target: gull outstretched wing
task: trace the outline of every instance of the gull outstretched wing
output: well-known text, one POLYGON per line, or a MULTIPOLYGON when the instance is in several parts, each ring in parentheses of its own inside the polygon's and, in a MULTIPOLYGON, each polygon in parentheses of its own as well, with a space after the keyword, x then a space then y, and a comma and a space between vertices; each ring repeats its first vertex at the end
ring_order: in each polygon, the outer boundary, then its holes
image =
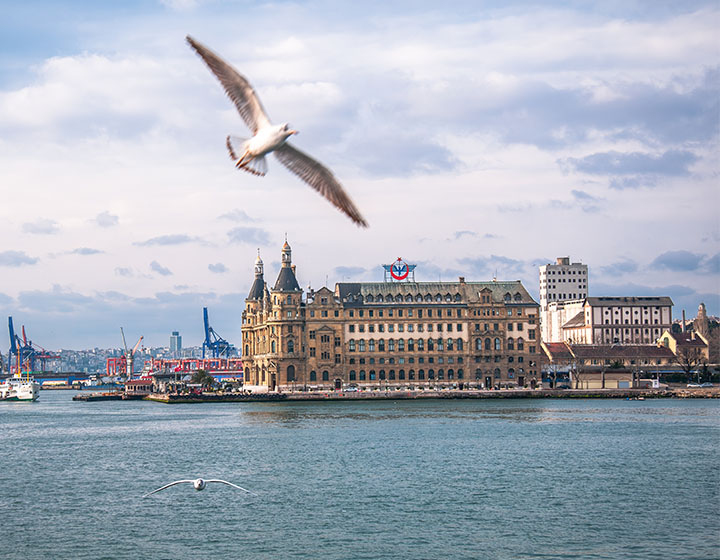
POLYGON ((255 91, 246 78, 211 50, 196 41, 188 35, 185 39, 200 56, 219 80, 228 95, 235 105, 239 113, 254 135, 261 128, 270 125, 269 119, 255 91))
POLYGON ((214 482, 218 483, 222 483, 233 487, 241 490, 252 495, 257 496, 255 493, 244 488, 224 480, 216 479, 205 480, 208 483, 214 482))
POLYGON ((183 483, 192 483, 195 481, 191 480, 180 480, 168 484, 142 496, 144 498, 150 495, 163 490, 172 486, 183 483))
POLYGON ((306 154, 287 143, 274 150, 275 155, 283 165, 316 190, 333 204, 347 215, 359 226, 368 227, 367 223, 358 210, 339 182, 330 170, 306 154))

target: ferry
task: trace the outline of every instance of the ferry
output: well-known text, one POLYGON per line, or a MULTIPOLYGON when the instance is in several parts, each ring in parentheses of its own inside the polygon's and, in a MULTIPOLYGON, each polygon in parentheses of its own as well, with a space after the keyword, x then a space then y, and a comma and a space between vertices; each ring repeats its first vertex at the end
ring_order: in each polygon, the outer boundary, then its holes
POLYGON ((0 400, 15 401, 35 401, 39 396, 40 386, 29 373, 21 374, 17 373, 11 377, 6 378, 0 385, 0 400))

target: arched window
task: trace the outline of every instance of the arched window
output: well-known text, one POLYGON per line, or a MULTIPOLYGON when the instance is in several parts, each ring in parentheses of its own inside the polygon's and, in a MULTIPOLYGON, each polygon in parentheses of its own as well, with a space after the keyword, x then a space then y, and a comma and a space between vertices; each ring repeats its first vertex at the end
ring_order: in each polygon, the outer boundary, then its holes
POLYGON ((491 340, 490 338, 486 338, 484 342, 484 346, 487 351, 491 350, 491 340))
POLYGON ((322 380, 324 381, 328 381, 329 379, 329 372, 326 370, 325 369, 322 373, 322 380))
POLYGON ((370 339, 369 342, 369 351, 371 352, 375 352, 375 341, 374 339, 370 339))
POLYGON ((511 301, 511 294, 509 293, 505 293, 504 296, 504 301, 508 302, 511 301))
POLYGON ((295 380, 295 368, 292 364, 287 367, 287 382, 291 382, 295 380))
POLYGON ((395 343, 394 339, 389 339, 388 342, 388 352, 394 352, 395 350, 395 343))
POLYGON ((413 300, 413 299, 412 295, 409 294, 405 296, 405 301, 408 302, 412 302, 413 300))
POLYGON ((399 294, 395 297, 395 301, 398 302, 402 302, 403 300, 403 296, 400 294, 399 294))
POLYGON ((514 294, 514 300, 517 301, 521 301, 522 299, 522 297, 520 293, 518 292, 514 294))
POLYGON ((414 380, 415 378, 415 371, 411 369, 408 373, 408 379, 410 380, 414 380))
POLYGON ((310 381, 317 381, 317 375, 315 370, 312 370, 310 373, 310 381))
POLYGON ((475 371, 475 379, 478 380, 482 379, 482 370, 479 368, 478 367, 475 371))
POLYGON ((425 371, 422 369, 421 368, 418 372, 418 380, 424 380, 425 378, 425 371))
POLYGON ((495 368, 494 373, 494 377, 495 379, 499 379, 501 377, 501 373, 499 368, 495 368))
POLYGON ((365 301, 370 303, 373 302, 373 298, 374 299, 372 295, 367 295, 365 299, 365 301))
POLYGON ((442 297, 441 294, 437 293, 435 297, 435 301, 440 302, 442 301, 442 297))
POLYGON ((289 353, 293 353, 294 351, 294 341, 292 340, 288 340, 287 345, 287 350, 289 353))
POLYGON ((494 341, 494 348, 497 352, 497 350, 501 350, 501 342, 499 338, 495 338, 494 341))
POLYGON ((427 350, 429 351, 433 351, 434 349, 434 339, 430 338, 427 341, 427 350))
POLYGON ((479 339, 475 339, 475 349, 479 351, 480 350, 482 350, 482 340, 478 338, 479 339))
POLYGON ((380 352, 384 352, 385 350, 385 341, 384 339, 380 339, 378 342, 378 351, 380 352))
POLYGON ((376 374, 375 370, 370 370, 369 375, 369 380, 375 380, 376 378, 376 374))
POLYGON ((415 297, 415 301, 420 302, 424 299, 423 298, 421 294, 417 294, 415 297))
POLYGON ((510 350, 514 350, 514 340, 512 337, 507 340, 507 348, 510 352, 510 350))
POLYGON ((249 345, 247 344, 246 343, 245 348, 244 354, 245 356, 249 355, 249 345))
POLYGON ((444 371, 443 369, 439 369, 437 374, 438 380, 443 380, 444 378, 444 371))
POLYGON ((448 369, 447 376, 448 376, 448 380, 450 380, 454 379, 454 370, 452 369, 448 369))
POLYGON ((442 338, 438 338, 437 341, 437 351, 443 351, 444 349, 444 345, 443 340, 442 338))
POLYGON ((414 352, 415 348, 415 343, 414 339, 410 338, 407 342, 407 348, 408 352, 414 352))
POLYGON ((382 296, 381 294, 377 296, 377 301, 381 303, 384 301, 383 294, 382 296))
MULTIPOLYGON (((398 373, 398 379, 400 380, 404 380, 405 378, 405 372, 402 368, 398 373)), ((394 375, 390 378, 393 379, 394 379, 394 375)), ((391 373, 392 375, 392 372, 391 373)))
POLYGON ((349 375, 349 380, 351 381, 355 381, 357 376, 356 371, 354 370, 350 370, 349 375))
POLYGON ((447 302, 451 302, 452 300, 452 296, 448 293, 446 293, 444 297, 445 301, 447 302))
POLYGON ((462 338, 458 338, 456 342, 457 350, 459 351, 463 351, 463 347, 464 345, 463 340, 462 338))
POLYGON ((359 380, 363 381, 366 380, 366 374, 365 370, 360 370, 359 375, 359 380))
POLYGON ((517 350, 522 351, 524 350, 524 339, 522 338, 518 338, 517 343, 517 350))
MULTIPOLYGON (((384 380, 386 378, 386 374, 385 370, 380 370, 379 373, 379 378, 380 380, 384 380)), ((371 373, 371 379, 374 379, 372 370, 371 373)))
POLYGON ((435 377, 435 373, 433 369, 429 369, 428 372, 428 379, 434 379, 435 377))
POLYGON ((454 297, 454 301, 458 302, 461 301, 461 295, 458 293, 456 293, 454 297))
POLYGON ((399 339, 398 342, 398 351, 400 352, 404 352, 405 350, 405 340, 403 339, 399 339))
POLYGON ((356 344, 354 339, 350 339, 349 342, 349 352, 355 352, 356 350, 356 344))
POLYGON ((462 368, 459 368, 457 371, 457 378, 459 379, 463 379, 464 377, 464 373, 462 368))
POLYGON ((424 351, 424 339, 418 339, 417 342, 417 350, 420 351, 424 351))
POLYGON ((425 301, 427 302, 431 302, 432 300, 432 296, 430 294, 426 294, 424 298, 425 301))
POLYGON ((361 352, 365 352, 366 348, 365 341, 364 339, 360 339, 358 342, 358 351, 361 352))
POLYGON ((276 352, 276 343, 273 339, 273 341, 271 341, 271 352, 274 353, 276 352))
POLYGON ((452 338, 448 338, 450 339, 447 339, 447 350, 449 351, 453 351, 454 340, 452 338))
POLYGON ((511 367, 508 371, 508 377, 509 379, 513 379, 515 376, 515 370, 512 368, 511 367))

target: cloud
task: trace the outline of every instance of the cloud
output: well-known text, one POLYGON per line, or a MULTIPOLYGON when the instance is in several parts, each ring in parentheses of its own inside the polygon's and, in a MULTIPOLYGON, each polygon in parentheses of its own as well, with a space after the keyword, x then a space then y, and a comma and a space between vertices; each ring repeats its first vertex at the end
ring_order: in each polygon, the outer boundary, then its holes
POLYGON ((107 228, 115 226, 119 224, 119 218, 117 215, 111 214, 107 211, 104 211, 97 215, 94 220, 100 227, 107 228))
POLYGON ((604 266, 600 267, 600 270, 603 274, 615 276, 636 272, 638 269, 638 264, 636 261, 629 259, 623 259, 623 260, 604 266))
POLYGON ((151 270, 163 276, 168 276, 173 274, 169 269, 164 267, 161 265, 156 261, 151 261, 150 266, 151 270))
POLYGON ((257 221, 250 216, 244 211, 240 209, 234 209, 230 211, 219 216, 218 219, 222 219, 231 221, 236 222, 252 222, 257 221))
POLYGON ((222 263, 218 263, 212 264, 208 264, 208 269, 212 272, 218 274, 220 274, 228 272, 228 268, 222 263))
POLYGON ((116 267, 114 270, 115 275, 125 277, 130 277, 134 276, 134 273, 131 268, 125 267, 116 267))
POLYGON ((141 242, 135 242, 134 245, 141 246, 158 246, 179 245, 193 243, 204 243, 201 238, 184 234, 172 234, 168 235, 157 236, 141 242))
POLYGON ((336 277, 341 278, 354 278, 359 277, 363 274, 367 272, 367 269, 363 267, 353 266, 338 266, 333 269, 333 273, 336 277))
POLYGON ((270 236, 268 232, 260 228, 239 226, 227 232, 230 243, 250 244, 264 246, 268 245, 270 241, 270 236))
POLYGON ((522 276, 525 272, 527 265, 524 261, 498 255, 491 255, 488 257, 482 257, 464 258, 458 259, 458 262, 468 268, 469 272, 480 277, 496 276, 505 279, 522 276))
POLYGON ((697 271, 705 256, 698 254, 683 250, 665 252, 654 259, 650 266, 657 269, 666 269, 677 272, 697 271))
POLYGON ((25 252, 11 250, 9 251, 0 252, 0 266, 11 267, 17 267, 25 265, 35 265, 40 260, 37 258, 28 256, 25 252))
POLYGON ((636 188, 643 186, 656 186, 659 177, 666 176, 686 176, 690 174, 689 166, 698 161, 698 157, 691 152, 682 150, 669 150, 659 154, 652 154, 637 152, 625 153, 614 151, 591 154, 583 158, 567 158, 558 162, 564 169, 586 174, 611 177, 610 186, 617 189, 636 188))
POLYGON ((710 274, 720 274, 720 253, 716 253, 716 254, 707 258, 704 264, 705 267, 710 274))
POLYGON ((83 255, 83 256, 100 254, 104 253, 104 251, 96 249, 85 247, 81 247, 73 250, 68 253, 72 254, 83 255))
POLYGON ((453 235, 455 240, 459 239, 464 236, 473 237, 477 237, 477 233, 469 230, 463 230, 459 231, 455 231, 453 235))
POLYGON ((34 222, 30 222, 22 224, 22 232, 41 235, 48 235, 57 233, 60 229, 56 221, 49 219, 39 219, 34 222))

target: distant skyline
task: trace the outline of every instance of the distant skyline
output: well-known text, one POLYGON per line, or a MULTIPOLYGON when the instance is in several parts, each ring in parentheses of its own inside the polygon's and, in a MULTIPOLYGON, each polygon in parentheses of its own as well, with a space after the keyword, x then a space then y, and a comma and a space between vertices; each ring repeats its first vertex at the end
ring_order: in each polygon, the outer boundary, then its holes
MULTIPOLYGON (((179 330, 187 347, 202 343, 202 307, 208 306, 212 327, 231 343, 240 343, 240 316, 252 279, 258 247, 265 263, 265 279, 272 285, 279 269, 280 249, 287 233, 300 286, 382 280, 382 265, 399 257, 417 265, 416 280, 519 280, 538 299, 538 267, 564 255, 589 265, 589 295, 668 295, 675 301, 674 317, 694 316, 701 301, 712 315, 720 315, 719 131, 720 61, 718 2, 609 1, 592 7, 583 2, 378 2, 181 0, 112 2, 33 1, 3 4, 0 27, 0 312, 26 328, 33 341, 47 349, 120 347, 120 325, 130 339, 144 335, 146 346, 168 346, 171 332, 179 330), (235 170, 224 148, 226 134, 250 134, 208 69, 184 42, 187 33, 210 47, 250 78, 273 122, 288 122, 301 132, 292 142, 333 169, 371 226, 359 229, 272 158, 264 179, 235 170)), ((10 343, 0 329, 0 350, 5 354, 10 343)))

